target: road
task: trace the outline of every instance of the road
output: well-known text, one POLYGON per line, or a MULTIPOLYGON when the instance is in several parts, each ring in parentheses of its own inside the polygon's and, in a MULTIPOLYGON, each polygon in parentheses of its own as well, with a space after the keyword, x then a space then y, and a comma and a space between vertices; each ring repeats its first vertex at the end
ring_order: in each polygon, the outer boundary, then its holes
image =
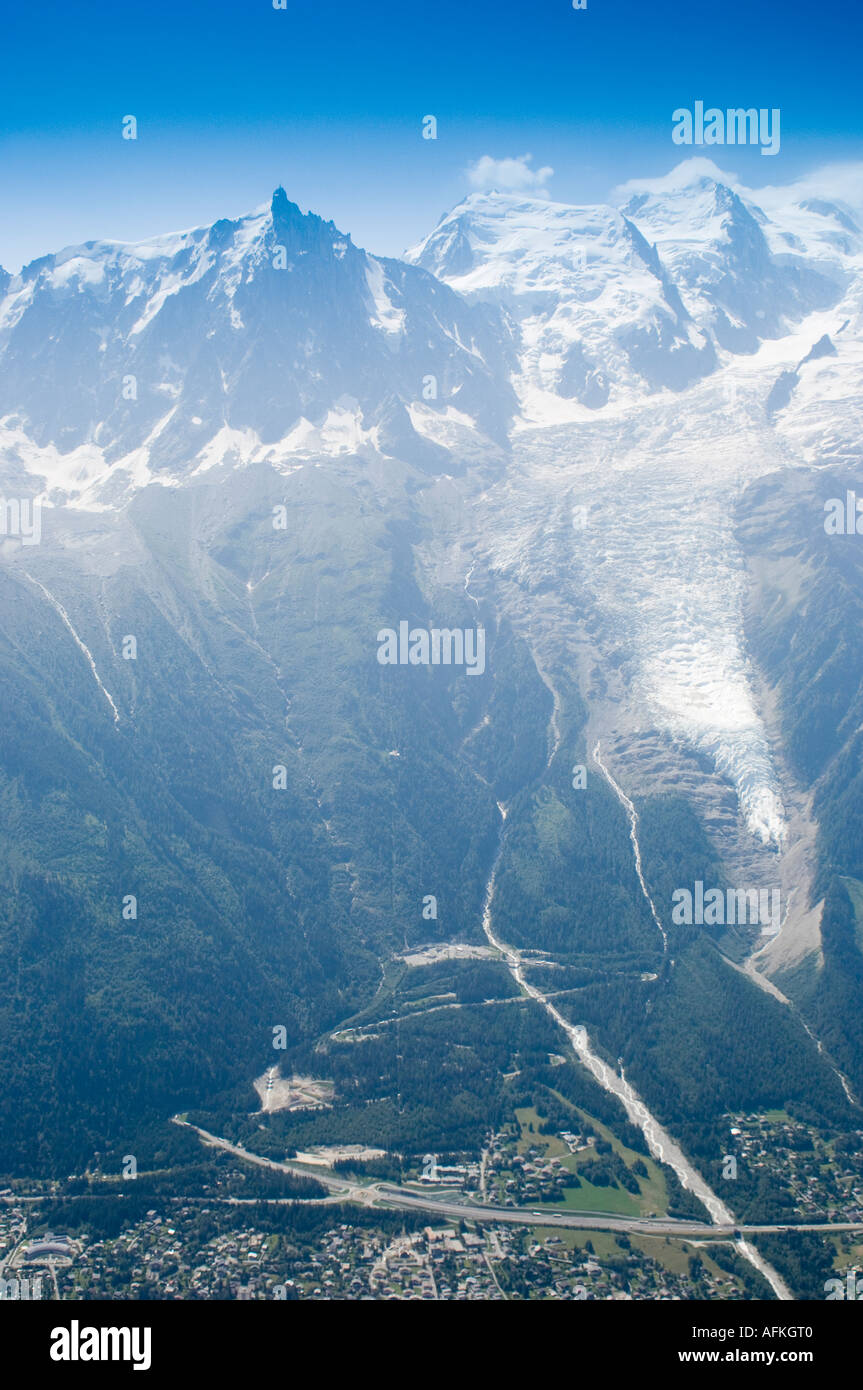
MULTIPOLYGON (((794 1231, 841 1232, 863 1232, 863 1222, 742 1225, 732 1226, 662 1218, 630 1218, 574 1211, 544 1210, 478 1205, 466 1200, 437 1198, 384 1182, 360 1183, 317 1169, 313 1171, 291 1160, 280 1161, 261 1156, 175 1116, 174 1122, 195 1131, 204 1143, 222 1149, 247 1162, 297 1176, 314 1177, 332 1193, 348 1200, 391 1208, 423 1211, 443 1219, 577 1229, 591 1229, 647 1236, 729 1240, 743 1236, 794 1231)), ((267 1199, 228 1199, 251 1203, 258 1201, 291 1202, 291 1198, 267 1199)))
POLYGON ((6 1269, 12 1262, 25 1241, 27 1234, 27 1225, 26 1220, 19 1230, 17 1238, 12 1247, 0 1261, 0 1278, 4 1277, 6 1269))

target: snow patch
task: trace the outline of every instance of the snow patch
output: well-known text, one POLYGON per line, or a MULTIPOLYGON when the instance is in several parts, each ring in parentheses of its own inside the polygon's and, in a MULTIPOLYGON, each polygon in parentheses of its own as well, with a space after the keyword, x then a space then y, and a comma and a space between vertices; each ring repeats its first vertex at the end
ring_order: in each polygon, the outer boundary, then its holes
POLYGON ((377 259, 367 256, 365 276, 367 285, 372 298, 374 312, 369 321, 375 327, 380 329, 389 335, 404 335, 406 317, 404 312, 393 304, 386 291, 386 281, 383 267, 377 259))

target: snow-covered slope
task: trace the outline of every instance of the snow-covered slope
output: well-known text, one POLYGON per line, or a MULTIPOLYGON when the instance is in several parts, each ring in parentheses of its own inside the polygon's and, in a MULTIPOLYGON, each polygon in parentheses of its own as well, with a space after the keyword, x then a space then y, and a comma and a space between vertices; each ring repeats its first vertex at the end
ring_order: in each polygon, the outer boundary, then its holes
POLYGON ((243 463, 259 457, 290 466, 293 456, 372 449, 399 454, 424 467, 440 456, 433 442, 437 411, 445 425, 454 407, 464 430, 502 437, 510 409, 507 361, 501 356, 502 337, 485 310, 473 308, 428 274, 397 261, 376 258, 355 247, 333 224, 301 211, 279 189, 270 206, 244 218, 138 244, 88 243, 35 261, 9 282, 0 301, 0 457, 6 475, 18 465, 70 501, 106 506, 153 479, 169 485, 226 460, 243 463), (417 422, 408 411, 418 401, 425 407, 417 422))
MULTIPOLYGON (((631 184, 624 209, 654 246, 696 320, 720 347, 736 353, 754 352, 762 339, 780 337, 808 313, 834 303, 845 281, 840 255, 810 256, 801 240, 783 234, 779 225, 771 227, 768 217, 749 195, 734 188, 709 161, 694 160, 679 168, 671 177, 641 185, 631 184)), ((810 213, 813 234, 826 218, 810 213)))
POLYGON ((471 300, 488 300, 507 308, 519 349, 520 373, 516 383, 526 419, 551 422, 578 418, 626 395, 665 387, 680 389, 712 370, 716 362, 710 341, 692 322, 660 260, 633 222, 611 207, 579 208, 518 196, 494 193, 473 195, 447 215, 425 241, 407 253, 408 261, 426 268, 471 300))
MULTIPOLYGON (((680 391, 727 364, 731 357, 756 354, 763 343, 790 342, 821 312, 837 330, 835 309, 860 282, 863 242, 855 208, 819 184, 750 192, 707 160, 693 158, 662 179, 632 182, 620 190, 621 208, 569 206, 507 194, 474 194, 444 217, 428 238, 405 254, 471 300, 492 302, 507 313, 520 367, 515 383, 526 425, 586 420, 588 411, 620 407, 661 388, 680 391)), ((806 355, 821 334, 816 334, 795 361, 806 355)))

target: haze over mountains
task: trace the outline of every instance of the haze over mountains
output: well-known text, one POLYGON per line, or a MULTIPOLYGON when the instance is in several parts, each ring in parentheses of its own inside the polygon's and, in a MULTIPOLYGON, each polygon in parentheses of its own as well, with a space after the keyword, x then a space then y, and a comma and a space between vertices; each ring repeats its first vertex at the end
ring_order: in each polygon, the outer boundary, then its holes
POLYGON ((86 242, 0 278, 0 488, 5 499, 41 500, 41 545, 0 539, 0 676, 7 734, 1 752, 4 1053, 16 1118, 4 1141, 0 1169, 79 1162, 104 1135, 249 1083, 271 1059, 271 1026, 282 1023, 300 1051, 369 1006, 397 953, 434 939, 482 942, 482 901, 508 807, 499 876, 500 939, 543 954, 578 985, 563 1007, 694 1148, 723 1107, 795 1101, 841 1113, 863 1081, 856 881, 863 880, 859 767, 863 667, 854 639, 863 593, 856 538, 825 535, 823 503, 857 484, 862 397, 863 193, 858 171, 828 171, 805 186, 749 192, 700 159, 622 194, 619 207, 575 207, 499 193, 471 195, 401 261, 377 258, 277 190, 271 205, 244 218, 137 244, 86 242), (783 923, 779 934, 672 932, 671 892, 699 877, 734 886, 782 887, 783 923), (402 621, 488 629, 487 673, 467 682, 453 669, 380 668, 375 634, 402 621), (639 812, 645 882, 672 944, 664 953, 634 863, 629 820, 593 755, 598 754, 639 812), (420 912, 428 893, 440 903, 433 925, 420 912), (587 768, 587 788, 573 789, 572 765, 587 768), (131 893, 139 916, 120 915, 131 893))
POLYGON ((211 466, 232 448, 246 459, 261 443, 277 461, 310 451, 339 452, 381 430, 410 431, 405 411, 419 412, 419 436, 441 431, 455 414, 496 439, 512 424, 559 423, 668 388, 679 392, 743 357, 796 367, 794 340, 821 310, 827 327, 853 338, 853 320, 836 320, 840 305, 853 314, 861 237, 853 206, 793 188, 772 192, 769 215, 706 160, 690 160, 664 180, 622 191, 623 208, 578 208, 510 194, 473 194, 449 214, 404 263, 369 256, 330 223, 301 211, 278 189, 269 208, 234 221, 137 244, 88 243, 36 261, 2 283, 3 417, 6 449, 19 447, 24 465, 75 502, 99 502, 110 473, 111 495, 175 468, 178 477, 211 466), (436 401, 417 388, 430 363, 438 367, 436 401), (787 359, 763 347, 779 340, 790 346, 787 359), (135 376, 138 397, 130 401, 121 384, 135 376), (8 435, 19 416, 25 438, 8 435))

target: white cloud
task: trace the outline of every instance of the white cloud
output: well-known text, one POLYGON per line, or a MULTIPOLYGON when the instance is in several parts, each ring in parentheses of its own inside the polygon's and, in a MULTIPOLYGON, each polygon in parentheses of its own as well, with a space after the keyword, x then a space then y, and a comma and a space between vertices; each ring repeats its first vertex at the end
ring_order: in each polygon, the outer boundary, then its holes
POLYGON ((684 190, 701 178, 713 179, 734 189, 740 188, 737 176, 721 169, 709 158, 696 156, 681 161, 666 174, 655 178, 633 178, 617 186, 612 193, 613 201, 623 203, 636 194, 644 193, 658 195, 684 190))
POLYGON ((506 192, 530 191, 536 196, 549 197, 545 186, 555 171, 549 165, 538 169, 531 168, 532 154, 526 154, 512 158, 496 159, 488 155, 483 156, 467 169, 467 175, 472 187, 478 190, 496 190, 506 192))

